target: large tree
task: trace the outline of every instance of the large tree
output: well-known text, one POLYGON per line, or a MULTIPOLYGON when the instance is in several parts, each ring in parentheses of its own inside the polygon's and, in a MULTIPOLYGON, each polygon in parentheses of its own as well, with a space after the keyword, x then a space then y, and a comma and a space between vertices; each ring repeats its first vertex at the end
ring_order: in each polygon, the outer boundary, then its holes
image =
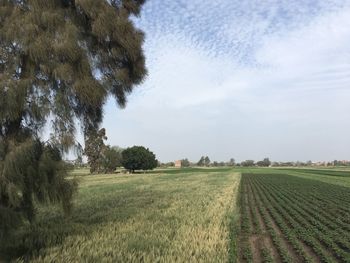
POLYGON ((124 150, 122 153, 122 165, 132 173, 136 170, 151 170, 157 167, 158 163, 158 162, 154 153, 149 150, 149 149, 142 146, 134 146, 124 150))
POLYGON ((126 95, 132 91, 135 84, 141 83, 146 73, 142 44, 144 39, 143 33, 135 27, 130 17, 139 13, 144 0, 1 0, 0 5, 0 223, 0 235, 13 228, 15 224, 27 219, 34 220, 34 200, 42 202, 61 202, 68 212, 75 184, 65 179, 66 171, 61 160, 62 152, 66 151, 75 144, 76 123, 80 123, 83 133, 98 129, 103 115, 103 106, 109 96, 114 96, 120 106, 124 106, 126 102, 126 95), (52 139, 48 142, 42 142, 39 136, 49 119, 52 125, 52 139))

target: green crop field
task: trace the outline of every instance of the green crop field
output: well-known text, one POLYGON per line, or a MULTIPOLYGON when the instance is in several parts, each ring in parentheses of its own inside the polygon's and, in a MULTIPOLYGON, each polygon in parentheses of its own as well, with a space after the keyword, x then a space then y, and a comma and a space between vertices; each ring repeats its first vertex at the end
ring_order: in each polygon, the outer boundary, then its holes
MULTIPOLYGON (((325 183, 317 180, 317 174, 314 179, 310 179, 286 174, 268 173, 243 173, 240 188, 240 201, 241 217, 240 222, 241 228, 239 240, 239 262, 350 262, 350 188, 338 185, 325 183)), ((344 176, 331 174, 330 176, 344 176)))
POLYGON ((75 197, 74 210, 70 218, 64 218, 59 207, 39 207, 37 222, 31 226, 27 225, 17 233, 16 242, 8 242, 8 246, 0 251, 0 256, 4 261, 59 262, 148 262, 350 262, 350 178, 347 170, 334 169, 252 168, 187 168, 185 169, 158 169, 149 173, 126 174, 88 175, 88 170, 74 170, 71 175, 79 180, 79 190, 75 197))

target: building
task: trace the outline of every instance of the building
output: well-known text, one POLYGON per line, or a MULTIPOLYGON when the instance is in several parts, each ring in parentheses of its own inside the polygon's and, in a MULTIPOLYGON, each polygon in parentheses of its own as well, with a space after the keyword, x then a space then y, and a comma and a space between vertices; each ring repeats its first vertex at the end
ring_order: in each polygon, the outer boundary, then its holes
POLYGON ((181 168, 182 167, 181 160, 177 160, 176 162, 175 160, 175 168, 181 168))

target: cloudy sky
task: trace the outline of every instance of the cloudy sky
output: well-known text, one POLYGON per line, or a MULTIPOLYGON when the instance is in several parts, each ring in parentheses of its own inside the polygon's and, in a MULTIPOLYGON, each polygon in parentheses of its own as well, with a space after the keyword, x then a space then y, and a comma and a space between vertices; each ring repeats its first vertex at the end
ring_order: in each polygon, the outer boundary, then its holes
POLYGON ((107 104, 103 127, 107 128, 108 144, 123 146, 145 145, 155 152, 159 160, 164 162, 186 157, 195 162, 203 155, 208 155, 212 160, 225 161, 232 157, 237 160, 269 158, 276 161, 291 160, 319 160, 350 159, 350 0, 251 0, 247 1, 229 0, 204 1, 200 0, 148 0, 136 24, 146 33, 145 51, 149 76, 129 97, 127 108, 119 109, 113 100, 107 104))

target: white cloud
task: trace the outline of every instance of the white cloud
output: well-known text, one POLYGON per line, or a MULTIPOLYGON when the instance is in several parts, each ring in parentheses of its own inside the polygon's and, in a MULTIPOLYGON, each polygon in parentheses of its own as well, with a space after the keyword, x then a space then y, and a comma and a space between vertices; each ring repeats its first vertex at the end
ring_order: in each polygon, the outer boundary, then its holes
POLYGON ((130 98, 127 108, 116 115, 113 102, 108 104, 104 125, 109 133, 110 143, 125 146, 140 144, 150 147, 163 161, 186 157, 195 160, 205 153, 214 159, 224 160, 234 157, 239 159, 271 157, 276 160, 317 159, 343 159, 350 155, 349 140, 350 121, 346 114, 350 111, 350 58, 350 9, 344 6, 344 1, 319 1, 310 6, 304 1, 270 1, 245 3, 232 1, 165 1, 161 7, 158 0, 150 0, 146 6, 140 25, 147 32, 146 53, 150 77, 130 98))

